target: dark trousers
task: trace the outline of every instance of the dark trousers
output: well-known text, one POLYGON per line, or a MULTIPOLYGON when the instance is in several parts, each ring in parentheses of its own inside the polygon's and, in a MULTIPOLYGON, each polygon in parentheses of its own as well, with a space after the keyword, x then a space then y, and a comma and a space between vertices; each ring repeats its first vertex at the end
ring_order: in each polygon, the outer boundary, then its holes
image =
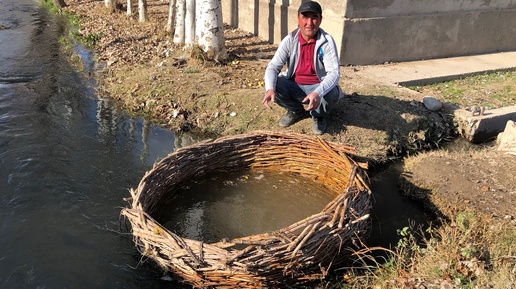
MULTIPOLYGON (((301 102, 306 96, 317 88, 319 84, 309 85, 300 85, 291 80, 287 79, 283 76, 279 76, 277 82, 275 92, 276 92, 275 101, 278 105, 289 111, 296 113, 303 113, 304 108, 301 102)), ((326 117, 332 109, 337 103, 341 95, 340 87, 336 86, 328 93, 322 97, 321 102, 318 108, 309 113, 314 117, 326 117)))

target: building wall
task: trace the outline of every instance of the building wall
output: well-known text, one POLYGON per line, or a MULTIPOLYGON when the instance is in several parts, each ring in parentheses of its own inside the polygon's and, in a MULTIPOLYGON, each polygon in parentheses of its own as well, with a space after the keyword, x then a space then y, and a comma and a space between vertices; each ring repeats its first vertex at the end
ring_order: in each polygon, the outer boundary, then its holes
MULTIPOLYGON (((340 0, 319 0, 323 9, 323 19, 321 27, 335 38, 340 54, 341 65, 364 65, 388 62, 397 62, 480 54, 516 50, 516 0, 340 0)), ((297 26, 297 10, 302 0, 222 0, 224 22, 259 36, 277 45, 285 35, 297 26)))

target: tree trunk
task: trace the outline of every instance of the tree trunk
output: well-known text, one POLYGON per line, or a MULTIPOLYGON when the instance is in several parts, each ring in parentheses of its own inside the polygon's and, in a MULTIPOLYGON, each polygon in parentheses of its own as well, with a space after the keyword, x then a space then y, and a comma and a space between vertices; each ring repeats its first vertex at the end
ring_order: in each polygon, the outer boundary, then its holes
POLYGON ((185 42, 185 16, 186 4, 185 0, 177 0, 176 5, 175 27, 174 39, 173 42, 177 44, 184 44, 185 42))
MULTIPOLYGON (((230 11, 232 11, 230 17, 229 25, 232 27, 239 27, 239 4, 239 0, 231 0, 231 6, 230 11)), ((257 29, 256 27, 255 30, 257 29)))
POLYGON ((218 61, 225 61, 228 57, 224 42, 224 32, 222 16, 221 0, 200 0, 200 4, 202 13, 200 21, 200 26, 202 29, 199 34, 198 44, 203 50, 205 52, 208 59, 212 59, 218 61))
POLYGON ((185 44, 189 46, 193 45, 196 42, 195 37, 195 28, 196 24, 195 22, 196 0, 186 0, 186 4, 185 25, 185 44))
POLYGON ((174 27, 173 22, 174 24, 174 13, 176 2, 175 0, 170 0, 169 5, 169 10, 168 19, 166 27, 166 31, 168 32, 172 32, 174 27))
POLYGON ((116 0, 104 0, 105 7, 110 9, 111 12, 114 12, 116 7, 116 0))
POLYGON ((195 23, 195 27, 197 42, 198 42, 200 38, 203 31, 203 27, 201 23, 203 23, 203 10, 204 8, 202 6, 201 0, 196 0, 196 6, 195 23))
POLYGON ((139 21, 141 22, 145 22, 148 20, 147 15, 147 1, 145 0, 140 0, 138 1, 139 11, 139 21))
POLYGON ((132 16, 133 15, 132 6, 132 0, 127 0, 127 10, 126 14, 129 16, 132 16))
POLYGON ((60 9, 67 6, 67 5, 64 0, 53 0, 53 4, 58 8, 60 9))

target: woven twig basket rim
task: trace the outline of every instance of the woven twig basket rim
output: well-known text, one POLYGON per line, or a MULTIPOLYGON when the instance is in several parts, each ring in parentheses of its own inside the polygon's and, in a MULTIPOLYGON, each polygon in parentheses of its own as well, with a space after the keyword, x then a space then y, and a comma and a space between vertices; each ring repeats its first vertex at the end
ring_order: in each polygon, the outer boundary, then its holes
MULTIPOLYGON (((293 284, 324 275, 329 267, 338 262, 336 254, 343 254, 343 246, 360 246, 361 240, 369 230, 370 192, 362 177, 364 165, 357 163, 349 157, 355 152, 352 147, 325 141, 321 138, 302 134, 264 131, 256 132, 204 141, 178 149, 157 163, 144 176, 136 189, 131 189, 130 207, 122 209, 121 214, 130 222, 134 240, 142 254, 152 259, 162 267, 178 275, 196 287, 245 287, 250 288, 267 287, 273 284, 293 284), (198 162, 203 159, 210 159, 199 164, 204 174, 212 171, 215 167, 212 162, 225 162, 220 167, 241 165, 253 169, 286 169, 284 163, 289 163, 294 173, 313 174, 314 178, 320 177, 316 173, 323 173, 324 183, 339 189, 335 198, 320 212, 278 230, 209 244, 179 236, 159 224, 147 211, 152 209, 156 202, 149 195, 163 196, 150 188, 155 185, 173 186, 198 172, 192 169, 184 176, 180 170, 186 170, 185 157, 191 157, 198 162), (303 169, 314 164, 321 163, 314 173, 303 169), (221 153, 226 159, 219 160, 221 153)), ((166 187, 157 191, 165 192, 166 187)))

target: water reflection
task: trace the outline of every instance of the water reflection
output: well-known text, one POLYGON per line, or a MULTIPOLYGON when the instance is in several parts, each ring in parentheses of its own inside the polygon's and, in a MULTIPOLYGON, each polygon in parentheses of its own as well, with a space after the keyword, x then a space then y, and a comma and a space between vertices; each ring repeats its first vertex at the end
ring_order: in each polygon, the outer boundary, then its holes
POLYGON ((5 0, 0 2, 0 23, 10 28, 0 31, 0 220, 0 288, 159 288, 172 285, 161 280, 161 271, 149 266, 140 264, 141 256, 135 248, 131 236, 119 233, 119 213, 130 188, 135 187, 144 173, 153 163, 174 150, 175 137, 172 133, 135 118, 130 117, 107 100, 97 101, 98 97, 83 78, 75 72, 59 54, 57 44, 62 28, 32 0, 5 0))

